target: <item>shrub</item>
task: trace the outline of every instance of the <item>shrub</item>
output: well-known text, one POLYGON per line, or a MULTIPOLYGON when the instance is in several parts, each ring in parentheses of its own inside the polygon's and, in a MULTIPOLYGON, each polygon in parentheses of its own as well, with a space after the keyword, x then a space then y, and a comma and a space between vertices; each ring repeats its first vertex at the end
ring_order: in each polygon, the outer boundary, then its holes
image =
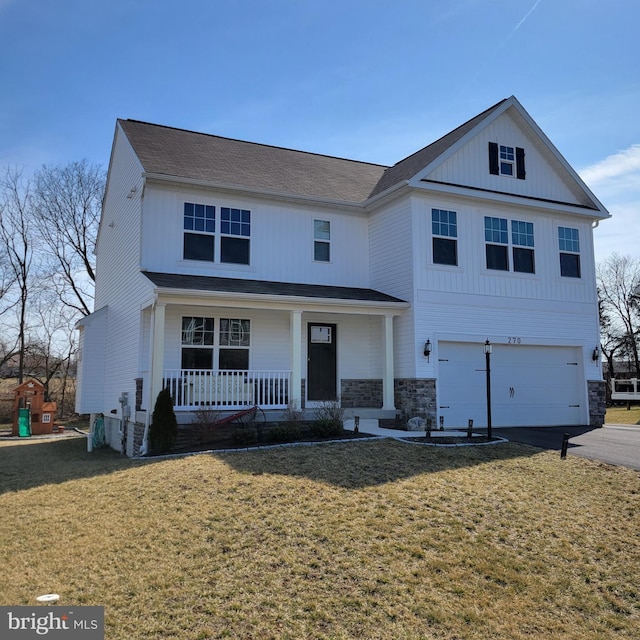
POLYGON ((243 446, 248 446, 257 443, 257 435, 256 430, 246 425, 237 425, 233 432, 233 440, 235 444, 243 446))
POLYGON ((317 420, 312 424, 311 429, 312 435, 319 437, 326 437, 335 436, 341 434, 343 430, 344 410, 340 405, 340 400, 325 401, 313 411, 317 420))
POLYGON ((325 418, 323 419, 319 419, 312 423, 310 427, 310 432, 312 436, 322 438, 340 435, 343 430, 343 422, 325 418))
POLYGON ((207 429, 212 429, 216 426, 220 416, 218 411, 208 406, 200 406, 195 412, 195 423, 200 425, 207 429))
POLYGON ((269 442, 292 442, 300 438, 300 429, 298 425, 293 423, 274 424, 267 432, 267 438, 269 442))
POLYGON ((158 395, 154 408, 152 416, 152 422, 149 429, 149 439, 150 451, 152 454, 163 453, 169 451, 175 443, 178 431, 177 422, 169 389, 165 388, 158 395))
POLYGON ((283 412, 281 418, 283 423, 297 426, 299 428, 303 420, 303 413, 298 406, 296 401, 290 401, 286 408, 283 412))

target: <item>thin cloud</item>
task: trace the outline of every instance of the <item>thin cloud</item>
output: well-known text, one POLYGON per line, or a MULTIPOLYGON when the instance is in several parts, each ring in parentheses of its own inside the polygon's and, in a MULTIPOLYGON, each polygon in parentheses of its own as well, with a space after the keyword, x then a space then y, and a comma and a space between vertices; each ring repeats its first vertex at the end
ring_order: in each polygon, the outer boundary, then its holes
POLYGON ((630 147, 608 157, 603 160, 580 171, 580 175, 585 182, 591 185, 597 185, 609 181, 616 180, 627 177, 632 174, 640 171, 640 144, 635 144, 630 147))

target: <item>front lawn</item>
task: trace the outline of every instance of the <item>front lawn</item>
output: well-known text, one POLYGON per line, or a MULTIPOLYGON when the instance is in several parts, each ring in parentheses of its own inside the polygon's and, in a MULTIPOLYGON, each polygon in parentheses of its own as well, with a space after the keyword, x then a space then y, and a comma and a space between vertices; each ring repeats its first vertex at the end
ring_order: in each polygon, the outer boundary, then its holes
POLYGON ((84 438, 0 442, 0 605, 33 605, 37 595, 56 591, 64 605, 105 605, 106 639, 212 638, 299 639, 496 639, 503 640, 636 638, 640 622, 640 474, 630 470, 514 444, 446 449, 380 440, 151 460, 129 460, 107 449, 86 453, 84 438))

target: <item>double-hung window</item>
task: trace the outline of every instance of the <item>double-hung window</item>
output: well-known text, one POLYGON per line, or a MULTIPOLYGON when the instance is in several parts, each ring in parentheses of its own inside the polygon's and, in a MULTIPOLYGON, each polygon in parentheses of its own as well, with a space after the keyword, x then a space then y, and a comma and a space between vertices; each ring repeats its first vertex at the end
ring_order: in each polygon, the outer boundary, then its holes
POLYGON ((206 317, 189 317, 182 317, 181 345, 182 345, 181 369, 195 369, 212 370, 217 365, 218 370, 248 370, 249 366, 250 332, 250 319, 220 318, 217 332, 214 318, 206 317))
POLYGON ((249 370, 250 325, 250 320, 242 319, 220 318, 220 330, 219 369, 224 370, 249 370))
POLYGON ((514 272, 531 273, 535 273, 534 248, 534 238, 533 223, 521 221, 511 220, 513 267, 514 272))
POLYGON ((533 223, 515 220, 510 220, 511 243, 509 237, 509 220, 502 218, 485 216, 484 221, 485 238, 486 264, 487 269, 507 271, 511 269, 515 272, 526 273, 535 273, 534 246, 534 232, 533 223), (510 267, 509 254, 510 244, 512 260, 510 267))
POLYGON ((215 253, 215 206, 191 203, 184 203, 183 227, 184 231, 183 244, 183 258, 189 260, 214 261, 215 253))
POLYGON ((433 264, 439 264, 457 266, 457 212, 448 210, 434 208, 431 215, 432 227, 432 236, 433 264))
POLYGON ((487 270, 488 269, 509 271, 508 248, 508 230, 507 219, 486 216, 484 219, 485 223, 486 263, 487 270))
POLYGON ((581 277, 579 232, 577 228, 562 227, 558 227, 558 232, 560 264, 560 268, 561 276, 579 278, 581 277))
POLYGON ((315 219, 314 222, 314 260, 321 262, 330 262, 330 221, 315 219))
POLYGON ((220 212, 220 230, 221 234, 220 243, 220 260, 224 263, 249 264, 250 260, 250 240, 251 214, 249 210, 225 207, 221 207, 220 212))
POLYGON ((213 368, 214 342, 214 319, 201 317, 182 317, 182 350, 181 369, 205 369, 209 370, 213 368))
POLYGON ((184 231, 183 242, 183 259, 188 260, 197 260, 211 262, 215 262, 218 254, 220 263, 250 264, 250 242, 251 212, 247 210, 225 207, 220 208, 219 229, 216 225, 216 206, 192 203, 184 203, 183 227, 184 231))

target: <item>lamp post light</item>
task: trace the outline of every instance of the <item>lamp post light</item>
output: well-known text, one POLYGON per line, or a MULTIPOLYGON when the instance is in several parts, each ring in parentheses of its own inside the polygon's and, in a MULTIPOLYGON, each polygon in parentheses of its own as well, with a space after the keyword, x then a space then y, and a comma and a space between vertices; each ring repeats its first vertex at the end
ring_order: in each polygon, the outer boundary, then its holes
POLYGON ((492 350, 492 346, 488 338, 484 345, 484 350, 486 361, 486 387, 487 409, 487 436, 490 441, 492 437, 492 428, 491 405, 491 378, 490 361, 492 350))

